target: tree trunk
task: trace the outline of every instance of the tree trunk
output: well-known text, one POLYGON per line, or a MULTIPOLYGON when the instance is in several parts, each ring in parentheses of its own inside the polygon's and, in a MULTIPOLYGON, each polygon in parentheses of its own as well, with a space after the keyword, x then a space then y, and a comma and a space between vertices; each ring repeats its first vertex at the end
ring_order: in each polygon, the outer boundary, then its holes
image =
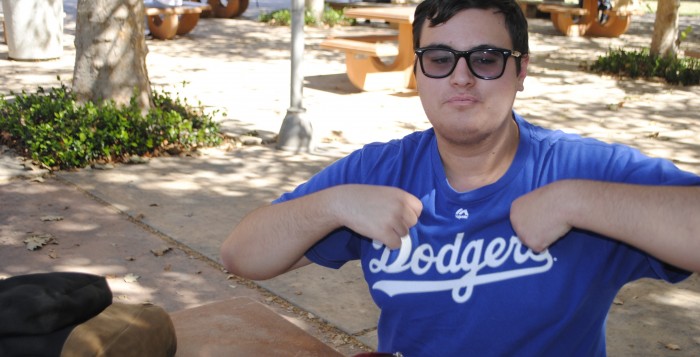
POLYGON ((324 0, 305 0, 305 9, 313 16, 316 21, 317 26, 322 26, 322 17, 324 10, 325 3, 324 0))
POLYGON ((145 62, 145 58, 148 51, 145 42, 145 11, 143 0, 79 0, 77 6, 77 17, 75 42, 76 54, 73 82, 73 90, 79 101, 97 103, 103 100, 113 100, 119 105, 128 104, 132 96, 137 92, 137 103, 144 112, 152 106, 152 101, 150 83, 145 62))
POLYGON ((678 28, 680 0, 658 0, 652 40, 650 50, 650 54, 658 56, 676 56, 678 49, 678 40, 679 32, 678 28))

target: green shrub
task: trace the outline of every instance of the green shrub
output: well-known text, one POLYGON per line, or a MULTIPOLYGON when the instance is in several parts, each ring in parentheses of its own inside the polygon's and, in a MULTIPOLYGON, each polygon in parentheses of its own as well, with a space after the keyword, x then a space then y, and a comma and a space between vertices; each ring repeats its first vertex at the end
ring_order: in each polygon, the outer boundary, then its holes
POLYGON ((346 18, 344 15, 342 10, 336 10, 331 8, 327 8, 323 13, 322 18, 323 23, 331 27, 341 25, 354 25, 356 21, 355 19, 346 18))
POLYGON ((636 51, 626 51, 622 49, 610 50, 605 55, 598 58, 589 68, 590 71, 598 73, 605 73, 620 76, 634 78, 661 78, 671 84, 692 85, 696 85, 700 84, 700 60, 693 58, 688 58, 652 56, 647 49, 636 51))
MULTIPOLYGON (((291 11, 288 9, 282 9, 268 13, 262 12, 258 17, 258 21, 261 22, 279 26, 291 26, 291 11)), ((322 15, 322 19, 323 24, 331 27, 339 25, 351 25, 355 23, 355 19, 350 19, 345 17, 342 10, 336 10, 326 6, 322 15)), ((304 16, 305 25, 312 26, 317 26, 316 20, 312 15, 310 11, 306 9, 304 16)))
POLYGON ((167 92, 153 91, 154 106, 143 116, 136 102, 135 94, 128 106, 118 106, 113 102, 79 104, 71 90, 62 84, 60 88, 53 88, 47 91, 40 87, 36 93, 10 93, 16 97, 12 101, 0 96, 0 140, 24 155, 52 170, 84 167, 97 161, 122 162, 134 155, 145 156, 157 156, 167 153, 194 151, 198 147, 218 145, 221 141, 218 124, 208 115, 182 102, 178 98, 172 99, 167 92))

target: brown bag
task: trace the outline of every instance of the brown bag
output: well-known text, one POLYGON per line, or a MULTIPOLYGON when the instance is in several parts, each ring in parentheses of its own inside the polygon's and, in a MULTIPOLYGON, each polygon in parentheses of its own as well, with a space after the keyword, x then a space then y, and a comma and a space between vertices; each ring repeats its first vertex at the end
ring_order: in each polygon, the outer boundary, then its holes
POLYGON ((177 348, 175 329, 169 314, 159 307, 151 304, 126 304, 114 303, 98 315, 74 328, 64 344, 60 357, 113 357, 132 356, 169 357, 174 356, 177 348))

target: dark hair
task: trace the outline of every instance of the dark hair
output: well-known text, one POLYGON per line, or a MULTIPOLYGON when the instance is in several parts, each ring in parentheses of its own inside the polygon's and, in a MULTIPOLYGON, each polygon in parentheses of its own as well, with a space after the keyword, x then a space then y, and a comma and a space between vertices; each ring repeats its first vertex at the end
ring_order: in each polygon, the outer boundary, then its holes
MULTIPOLYGON (((515 0, 424 0, 417 7, 415 11, 413 25, 413 33, 414 49, 419 48, 420 38, 424 23, 427 19, 431 27, 446 22, 459 12, 468 9, 494 9, 495 11, 504 15, 507 29, 511 38, 513 49, 520 52, 524 55, 529 53, 528 26, 527 21, 520 7, 515 0)), ((520 58, 516 58, 516 70, 519 74, 521 67, 520 58)))

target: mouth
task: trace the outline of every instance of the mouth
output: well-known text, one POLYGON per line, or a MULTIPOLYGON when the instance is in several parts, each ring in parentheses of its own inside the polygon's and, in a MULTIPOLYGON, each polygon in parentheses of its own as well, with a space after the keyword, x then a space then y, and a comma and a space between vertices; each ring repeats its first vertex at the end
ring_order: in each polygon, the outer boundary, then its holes
POLYGON ((477 98, 473 96, 469 95, 457 95, 450 97, 446 102, 446 104, 450 104, 462 106, 467 105, 472 105, 478 102, 477 98))

